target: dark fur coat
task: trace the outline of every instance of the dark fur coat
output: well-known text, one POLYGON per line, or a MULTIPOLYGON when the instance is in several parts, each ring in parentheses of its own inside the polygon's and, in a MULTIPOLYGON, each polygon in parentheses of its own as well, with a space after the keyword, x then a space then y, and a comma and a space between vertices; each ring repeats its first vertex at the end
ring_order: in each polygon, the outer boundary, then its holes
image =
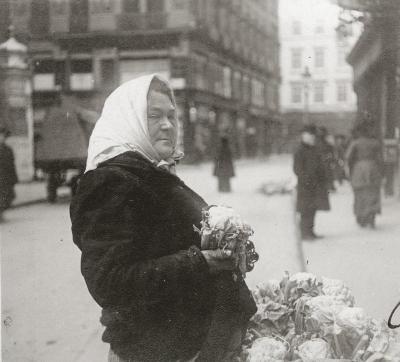
POLYGON ((221 274, 217 277, 211 275, 206 261, 200 251, 200 238, 193 228, 193 224, 200 228, 201 210, 207 204, 177 177, 155 166, 134 152, 127 152, 108 161, 83 176, 71 205, 71 216, 74 241, 82 252, 81 269, 91 295, 103 309, 101 321, 106 327, 103 338, 119 356, 140 361, 171 361, 193 357, 201 349, 200 360, 216 361, 220 359, 229 341, 230 332, 235 324, 242 328, 255 310, 255 304, 243 280, 234 282, 230 273, 221 274))

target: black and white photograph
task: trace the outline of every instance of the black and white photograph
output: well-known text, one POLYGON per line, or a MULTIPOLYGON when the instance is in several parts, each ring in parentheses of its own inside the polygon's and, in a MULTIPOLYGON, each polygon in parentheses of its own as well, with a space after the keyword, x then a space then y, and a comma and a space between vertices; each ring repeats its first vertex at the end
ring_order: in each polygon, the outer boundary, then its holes
POLYGON ((1 362, 400 362, 400 0, 0 0, 0 232, 1 362))

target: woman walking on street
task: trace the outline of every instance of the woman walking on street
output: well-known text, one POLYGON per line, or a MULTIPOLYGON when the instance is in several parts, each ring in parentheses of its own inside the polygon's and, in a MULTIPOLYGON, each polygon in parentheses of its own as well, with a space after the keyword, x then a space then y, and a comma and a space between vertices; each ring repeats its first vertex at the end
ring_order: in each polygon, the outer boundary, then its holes
POLYGON ((214 176, 218 177, 218 192, 231 192, 230 178, 235 176, 231 150, 230 148, 229 141, 227 136, 223 135, 220 140, 220 145, 219 145, 215 159, 214 176))
POLYGON ((346 153, 346 159, 350 180, 354 194, 354 212, 358 224, 362 227, 370 226, 375 228, 375 216, 381 212, 381 186, 383 162, 380 143, 374 136, 374 129, 372 125, 368 120, 364 120, 354 131, 355 138, 351 143, 346 153))
POLYGON ((232 271, 236 268, 233 255, 225 250, 200 250, 200 236, 194 229, 194 225, 199 228, 206 202, 175 175, 175 163, 183 155, 177 150, 178 130, 175 99, 169 83, 157 75, 147 75, 122 84, 108 97, 90 139, 86 172, 81 178, 70 208, 74 241, 81 251, 81 270, 91 295, 103 309, 101 321, 105 328, 102 341, 110 344, 109 362, 202 361, 221 361, 239 348, 246 333, 247 322, 256 310, 255 303, 242 277, 234 281, 232 271))
POLYGON ((0 127, 0 221, 2 221, 4 211, 10 207, 16 195, 15 194, 14 187, 18 180, 14 160, 14 155, 12 150, 6 143, 6 139, 9 135, 9 131, 4 127, 0 127))

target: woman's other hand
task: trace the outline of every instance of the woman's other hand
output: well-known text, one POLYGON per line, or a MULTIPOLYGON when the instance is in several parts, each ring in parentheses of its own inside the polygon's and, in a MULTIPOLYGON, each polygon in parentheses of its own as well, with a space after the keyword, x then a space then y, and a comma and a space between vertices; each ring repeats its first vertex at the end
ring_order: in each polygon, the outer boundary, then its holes
POLYGON ((217 250, 203 250, 201 251, 209 266, 210 273, 214 274, 223 271, 230 270, 234 270, 236 266, 235 263, 235 259, 231 250, 215 249, 217 250))

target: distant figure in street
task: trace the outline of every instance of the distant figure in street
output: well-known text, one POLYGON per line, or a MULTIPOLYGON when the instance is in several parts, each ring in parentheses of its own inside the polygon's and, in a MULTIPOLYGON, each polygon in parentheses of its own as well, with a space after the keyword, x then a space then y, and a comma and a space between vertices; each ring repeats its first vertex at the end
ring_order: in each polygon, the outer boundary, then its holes
POLYGON ((231 150, 229 144, 228 136, 221 136, 219 148, 218 147, 215 159, 214 176, 218 177, 218 188, 219 192, 231 192, 230 178, 235 176, 231 150))
POLYGON ((301 236, 303 240, 314 240, 320 237, 314 233, 314 221, 317 210, 329 210, 330 208, 327 187, 327 182, 326 173, 320 152, 316 145, 316 127, 312 125, 304 127, 301 136, 301 143, 294 156, 294 172, 297 176, 298 180, 297 187, 297 210, 300 214, 300 226, 301 236))
POLYGON ((14 160, 14 155, 12 149, 5 143, 6 139, 9 135, 9 131, 4 127, 0 127, 0 221, 2 221, 3 216, 3 212, 11 206, 11 204, 15 197, 14 187, 18 180, 15 167, 14 160))
POLYGON ((335 168, 334 173, 335 179, 339 182, 340 186, 346 178, 345 168, 345 164, 346 142, 346 137, 343 135, 336 135, 335 138, 335 168))
POLYGON ((327 189, 330 191, 335 191, 334 180, 335 156, 335 152, 334 147, 328 140, 329 135, 327 129, 324 127, 318 127, 317 130, 317 147, 321 154, 322 160, 325 170, 326 175, 327 189))
POLYGON ((369 122, 365 120, 357 126, 353 134, 355 137, 348 149, 346 155, 346 161, 348 169, 350 181, 354 192, 354 212, 358 224, 362 227, 370 226, 371 228, 375 228, 375 216, 381 212, 381 202, 380 198, 383 164, 381 147, 378 141, 374 136, 374 128, 369 122))

